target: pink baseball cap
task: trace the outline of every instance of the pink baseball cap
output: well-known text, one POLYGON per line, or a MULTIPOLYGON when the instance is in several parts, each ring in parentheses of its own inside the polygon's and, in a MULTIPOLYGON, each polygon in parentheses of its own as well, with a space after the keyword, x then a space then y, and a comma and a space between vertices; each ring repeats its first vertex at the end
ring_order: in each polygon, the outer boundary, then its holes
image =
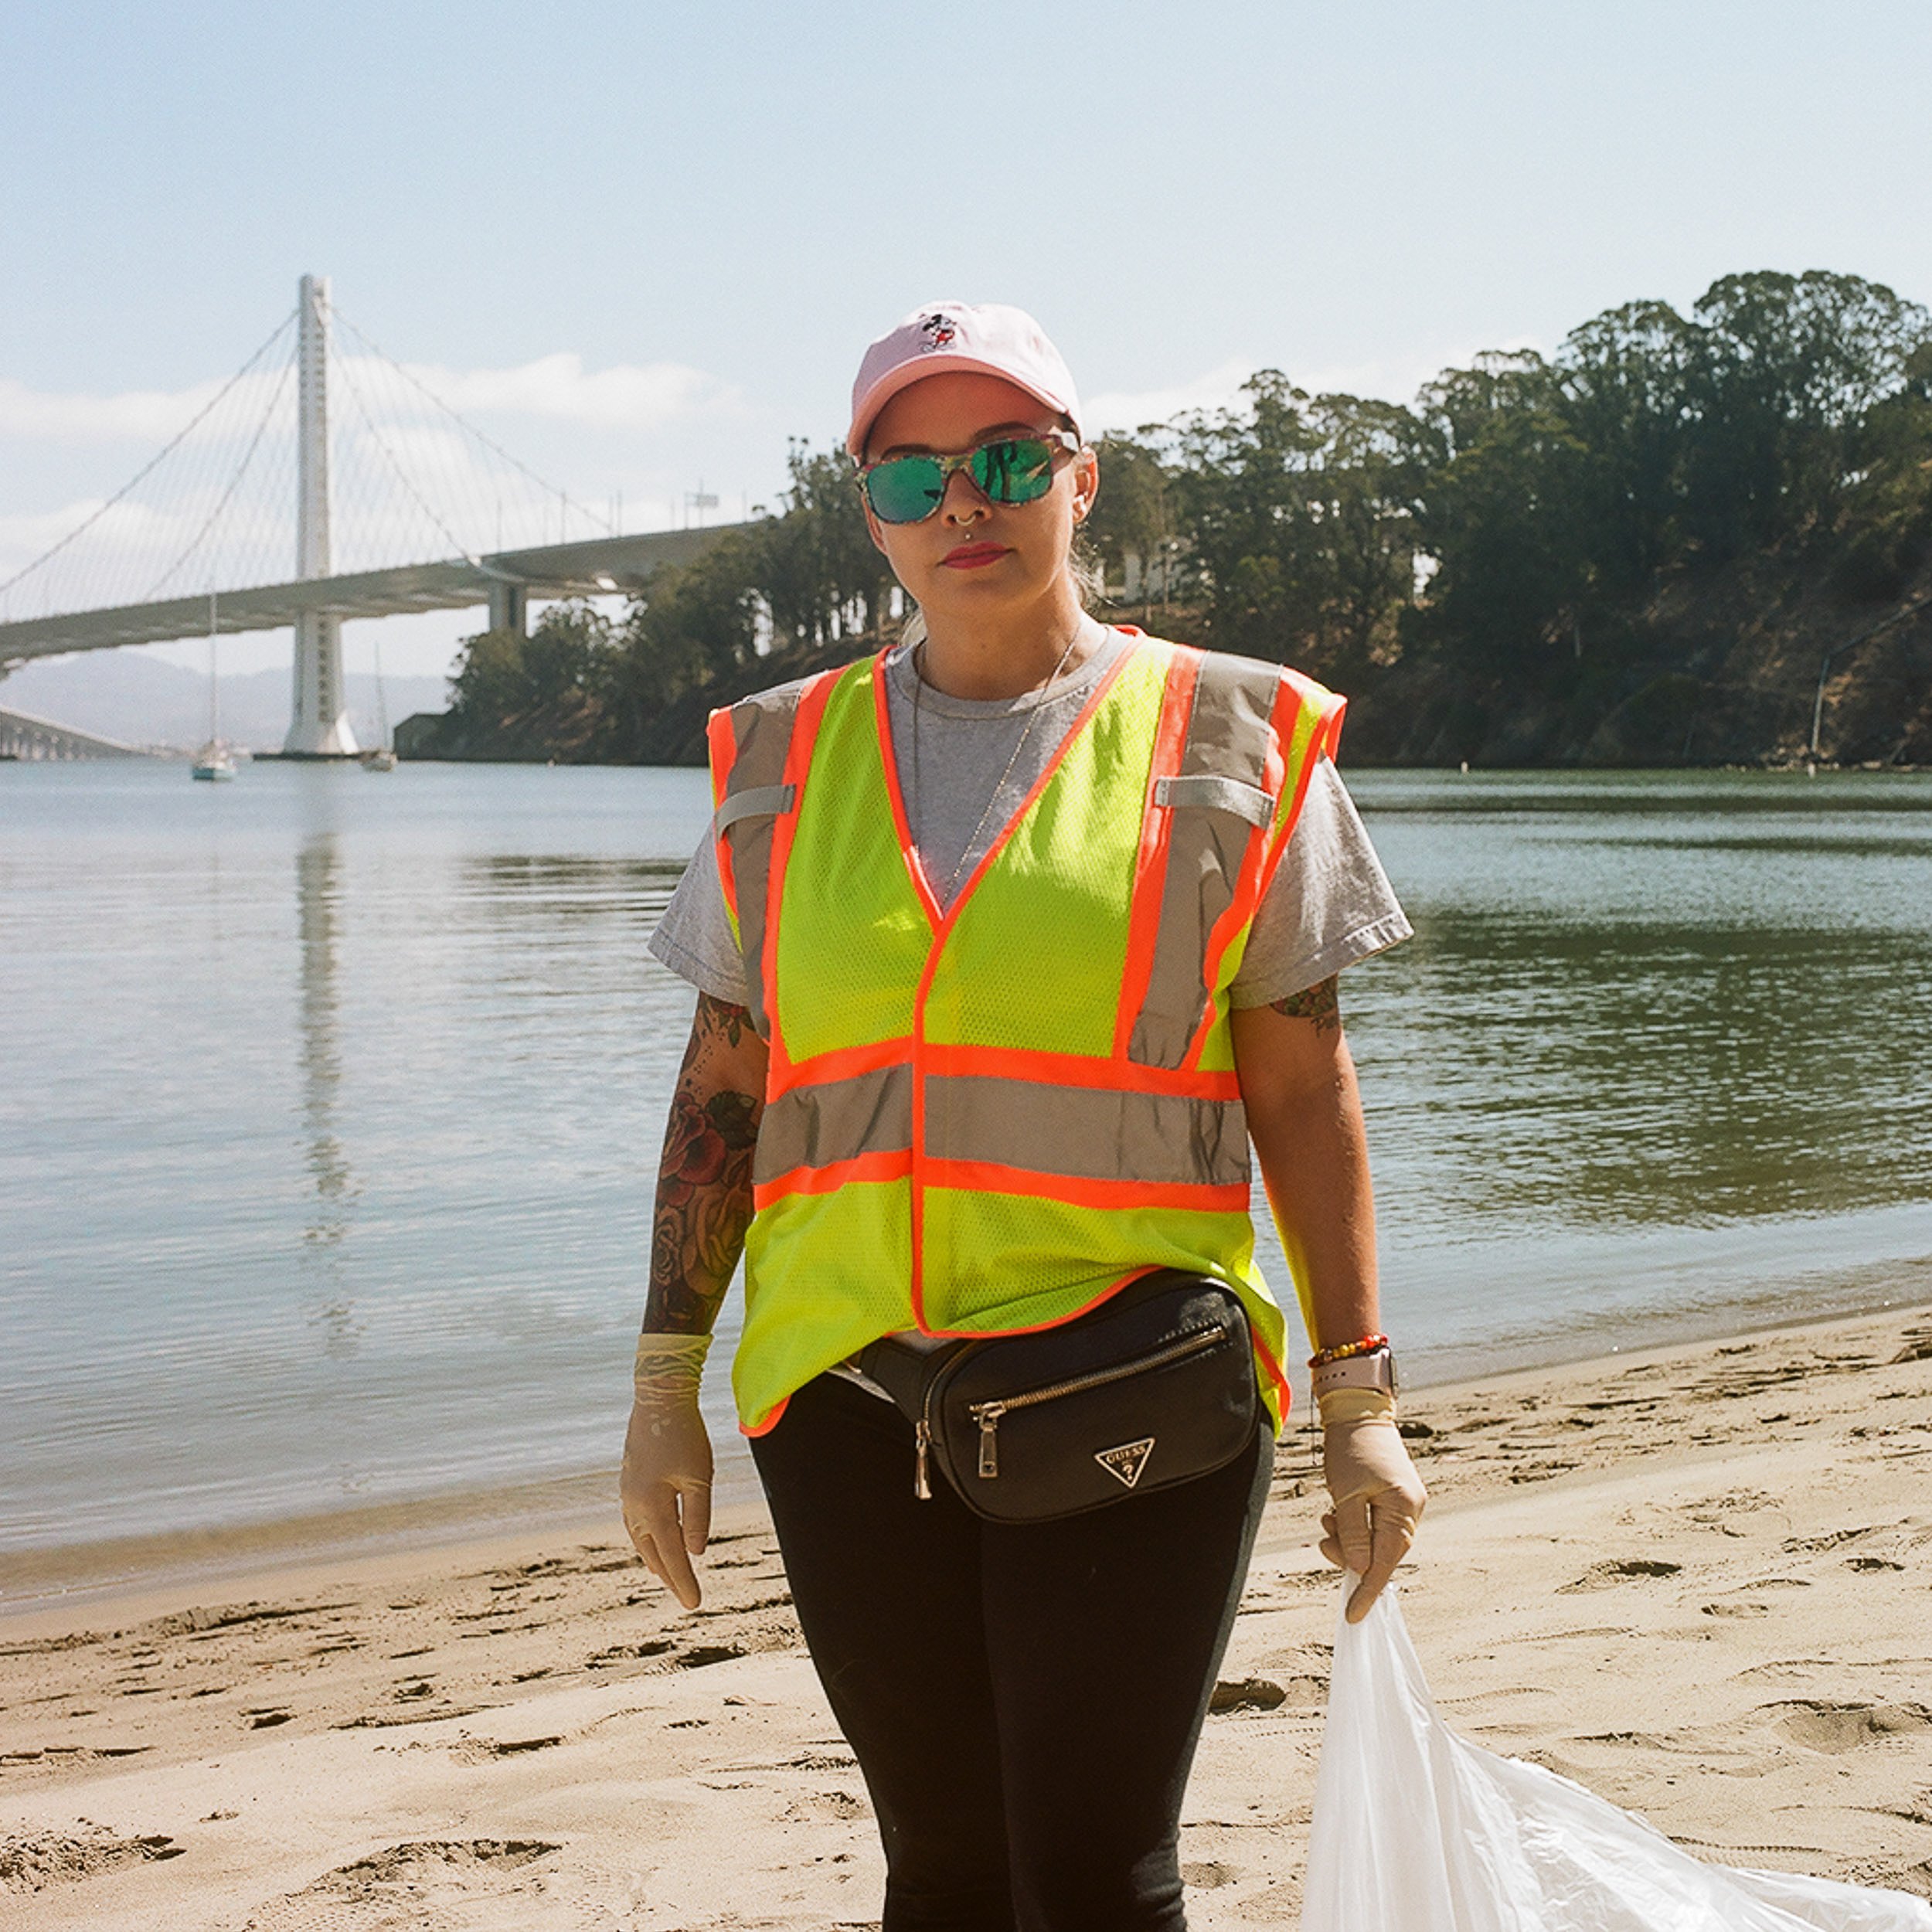
POLYGON ((853 386, 852 421, 845 445, 855 460, 862 460, 866 437, 878 414, 891 396, 927 376, 948 372, 971 372, 1004 378, 1069 420, 1080 434, 1079 404, 1071 374, 1063 357, 1030 315, 1010 305, 941 301, 923 305, 868 348, 853 386))

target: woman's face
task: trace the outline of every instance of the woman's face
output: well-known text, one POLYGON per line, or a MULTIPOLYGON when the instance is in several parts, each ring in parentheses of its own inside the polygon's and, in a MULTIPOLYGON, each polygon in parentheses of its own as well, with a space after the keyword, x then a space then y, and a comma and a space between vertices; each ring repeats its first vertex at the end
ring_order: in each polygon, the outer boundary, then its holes
MULTIPOLYGON (((872 539, 889 560, 896 577, 931 620, 1014 611, 1049 597, 1063 577, 1071 588, 1070 555, 1073 532, 1091 507, 1097 488, 1097 467, 1090 450, 1056 460, 1052 485, 1045 496, 1021 505, 992 503, 962 470, 950 476, 937 512, 917 524, 884 524, 866 506, 872 539)), ((999 437, 1054 430, 1063 423, 1053 411, 1009 381, 984 374, 954 372, 928 376, 900 391, 882 410, 867 438, 867 462, 899 454, 960 454, 999 437)))

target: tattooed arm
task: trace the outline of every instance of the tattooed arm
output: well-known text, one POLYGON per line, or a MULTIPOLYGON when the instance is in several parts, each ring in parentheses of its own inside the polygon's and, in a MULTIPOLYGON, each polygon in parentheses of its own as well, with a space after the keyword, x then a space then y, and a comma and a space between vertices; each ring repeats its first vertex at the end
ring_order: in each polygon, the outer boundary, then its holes
POLYGON ((738 1261, 753 1211, 752 1162, 763 1110, 767 1049, 753 1029, 747 1009, 700 992, 672 1106, 658 1182, 649 1289, 643 1326, 647 1333, 709 1335, 738 1261))
POLYGON ((1332 978, 1269 1005, 1233 1012, 1232 1022, 1237 1073, 1260 1171, 1315 1347, 1331 1345, 1376 1332, 1379 1321, 1373 1202, 1359 1093, 1340 1019, 1336 979, 1332 978))
POLYGON ((762 1111, 767 1054, 744 1009, 700 993, 671 1110, 658 1185, 649 1292, 638 1349, 634 1399, 618 1485, 624 1526, 643 1560, 689 1610, 699 1604, 702 1591, 691 1558, 704 1549, 708 1536, 713 1458, 698 1400, 710 1332, 740 1257, 753 1211, 752 1164, 762 1111))

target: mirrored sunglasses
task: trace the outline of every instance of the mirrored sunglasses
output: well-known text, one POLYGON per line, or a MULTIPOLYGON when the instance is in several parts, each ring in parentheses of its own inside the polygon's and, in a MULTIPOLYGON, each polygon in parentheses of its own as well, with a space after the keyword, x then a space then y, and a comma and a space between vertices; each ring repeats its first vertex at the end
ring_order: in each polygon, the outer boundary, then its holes
POLYGON ((869 506, 882 523, 906 524, 923 521, 938 511, 952 474, 964 469, 974 485, 991 502, 1022 505, 1046 495, 1052 485, 1054 458, 1062 452, 1077 453, 1082 446, 1078 437, 1064 429, 1024 437, 998 438, 956 455, 910 454, 889 457, 861 468, 857 480, 869 506))

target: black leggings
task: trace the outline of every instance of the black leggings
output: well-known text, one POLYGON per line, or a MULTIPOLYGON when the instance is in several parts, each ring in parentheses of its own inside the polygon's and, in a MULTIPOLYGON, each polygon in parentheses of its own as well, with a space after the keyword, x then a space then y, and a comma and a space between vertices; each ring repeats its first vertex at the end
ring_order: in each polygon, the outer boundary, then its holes
POLYGON ((930 1501, 916 1500, 912 1430, 895 1407, 839 1377, 825 1376, 796 1393, 777 1427, 753 1444, 812 1662, 866 1779, 888 1861, 883 1932, 1175 1932, 1185 1924, 1177 1852, 1180 1808, 1193 1752, 1233 1621, 1270 1474, 1273 1446, 1265 1433, 1228 1468, 1204 1478, 1056 1523, 997 1526, 972 1515, 936 1475, 930 1501))

